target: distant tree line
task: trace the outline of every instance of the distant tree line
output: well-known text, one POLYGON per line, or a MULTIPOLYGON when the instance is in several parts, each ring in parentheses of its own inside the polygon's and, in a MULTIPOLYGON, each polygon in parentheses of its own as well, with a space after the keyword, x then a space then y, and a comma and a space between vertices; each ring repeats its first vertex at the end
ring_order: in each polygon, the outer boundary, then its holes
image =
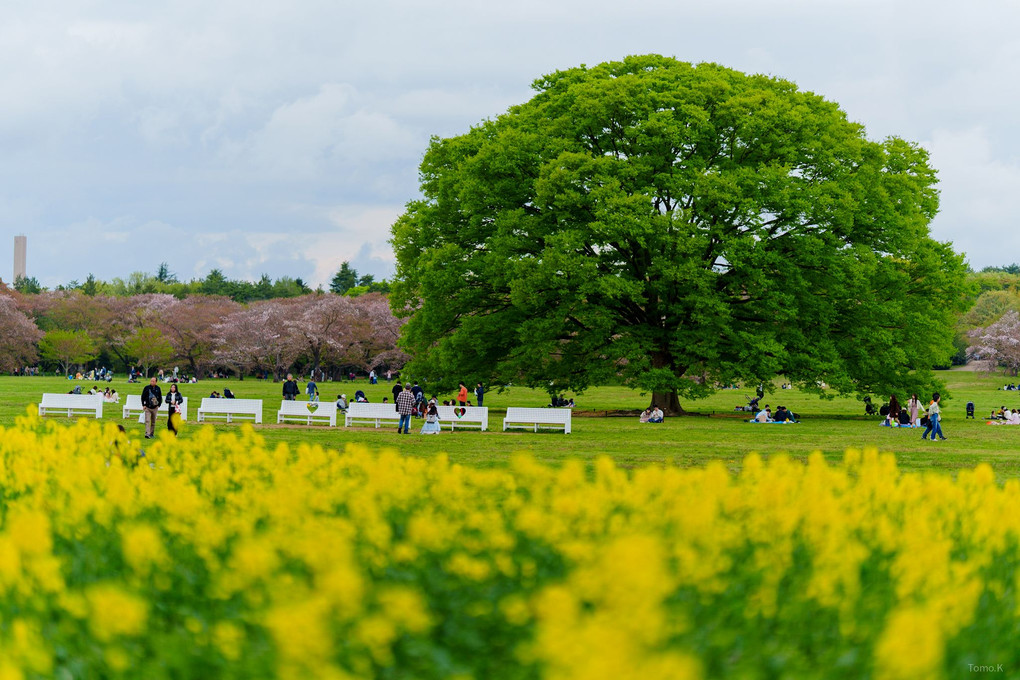
POLYGON ((311 291, 299 296, 250 301, 245 305, 225 295, 192 294, 182 298, 168 293, 149 293, 130 295, 89 294, 77 288, 27 294, 5 288, 0 291, 0 370, 10 372, 42 361, 44 368, 65 374, 91 366, 105 366, 120 372, 133 365, 147 375, 152 371, 177 366, 186 374, 203 376, 211 372, 226 372, 241 376, 263 374, 277 380, 290 371, 338 377, 352 371, 399 369, 408 358, 396 347, 402 321, 394 317, 385 296, 375 291, 353 296, 311 291))
MULTIPOLYGON (((180 299, 195 295, 222 296, 241 303, 263 300, 297 297, 315 292, 325 292, 321 286, 314 290, 301 278, 281 277, 274 280, 264 273, 258 281, 251 281, 227 278, 220 269, 213 269, 203 278, 181 282, 164 261, 155 273, 133 272, 125 279, 116 277, 110 281, 98 280, 90 273, 84 282, 74 280, 56 287, 55 291, 79 291, 87 296, 124 297, 149 294, 168 294, 180 299)), ((369 293, 389 293, 389 284, 386 280, 377 282, 371 274, 361 275, 345 260, 331 280, 329 290, 335 294, 353 296, 369 293)), ((47 291, 35 277, 19 277, 14 283, 14 290, 24 294, 39 294, 47 291)))

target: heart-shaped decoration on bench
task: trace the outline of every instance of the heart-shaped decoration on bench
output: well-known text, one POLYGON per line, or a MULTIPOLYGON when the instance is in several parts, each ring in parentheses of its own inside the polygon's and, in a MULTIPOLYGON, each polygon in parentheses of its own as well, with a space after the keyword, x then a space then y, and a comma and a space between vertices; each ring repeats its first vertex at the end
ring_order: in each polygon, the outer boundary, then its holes
POLYGON ((319 402, 309 402, 305 405, 310 414, 314 414, 319 406, 319 402))
POLYGON ((463 417, 466 413, 466 408, 462 407, 454 409, 454 413, 458 418, 459 419, 463 417))

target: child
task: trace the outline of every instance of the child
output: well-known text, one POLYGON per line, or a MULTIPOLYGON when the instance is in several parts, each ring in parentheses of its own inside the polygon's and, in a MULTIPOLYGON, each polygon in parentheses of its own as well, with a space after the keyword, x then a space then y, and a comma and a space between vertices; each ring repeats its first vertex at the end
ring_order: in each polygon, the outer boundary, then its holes
POLYGON ((434 403, 430 403, 425 416, 425 422, 422 427, 420 433, 423 434, 435 434, 441 431, 439 420, 438 409, 434 403))

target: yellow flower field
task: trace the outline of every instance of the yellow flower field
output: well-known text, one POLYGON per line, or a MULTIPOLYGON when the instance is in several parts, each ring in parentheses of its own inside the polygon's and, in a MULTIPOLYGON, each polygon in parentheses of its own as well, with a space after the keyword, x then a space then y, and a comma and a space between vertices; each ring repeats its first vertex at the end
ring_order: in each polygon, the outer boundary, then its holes
POLYGON ((30 413, 0 432, 0 679, 17 678, 505 678, 596 679, 703 678, 953 678, 999 668, 998 677, 1020 676, 1020 482, 997 485, 987 466, 952 477, 899 473, 892 456, 849 451, 841 466, 828 466, 818 454, 804 464, 781 457, 747 459, 738 477, 716 464, 703 469, 651 468, 627 472, 601 458, 593 472, 574 462, 555 469, 521 456, 505 471, 479 470, 387 452, 268 447, 253 429, 198 428, 190 439, 146 442, 145 455, 109 422, 45 423, 30 413))

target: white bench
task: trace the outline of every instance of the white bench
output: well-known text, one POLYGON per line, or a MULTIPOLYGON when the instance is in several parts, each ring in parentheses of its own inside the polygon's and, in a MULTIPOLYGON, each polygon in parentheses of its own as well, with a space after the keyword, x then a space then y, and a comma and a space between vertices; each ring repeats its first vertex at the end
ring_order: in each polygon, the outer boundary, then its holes
POLYGON ((79 414, 93 416, 97 418, 102 417, 103 400, 102 395, 48 393, 44 393, 38 408, 38 415, 43 416, 49 414, 65 415, 69 417, 79 414))
POLYGON ((464 407, 465 413, 460 417, 455 413, 463 407, 444 406, 437 406, 441 427, 449 426, 451 430, 455 429, 459 427, 477 428, 485 432, 488 428, 488 407, 464 407))
POLYGON ((282 423, 290 419, 295 419, 311 425, 315 422, 324 422, 331 426, 336 426, 337 408, 336 402, 316 402, 283 400, 277 415, 277 424, 282 423))
POLYGON ((261 399, 239 399, 213 398, 205 397, 202 401, 197 413, 197 421, 202 422, 211 418, 225 418, 226 423, 231 423, 236 418, 242 419, 251 418, 258 424, 262 423, 263 403, 261 399))
POLYGON ((509 428, 533 428, 536 433, 541 428, 558 429, 562 428, 565 434, 569 434, 571 430, 571 410, 567 408, 531 408, 509 407, 503 422, 503 430, 505 431, 509 428))
POLYGON ((395 409, 395 405, 391 403, 350 403, 346 415, 345 422, 345 426, 350 426, 357 421, 372 422, 378 429, 383 421, 399 423, 400 414, 395 409))
MULTIPOLYGON (((133 394, 127 395, 126 402, 122 408, 122 418, 127 418, 142 415, 144 410, 141 401, 141 396, 133 394)), ((181 407, 181 419, 187 422, 188 416, 188 397, 183 397, 183 401, 181 407)), ((165 401, 160 408, 161 412, 168 412, 165 401)))

